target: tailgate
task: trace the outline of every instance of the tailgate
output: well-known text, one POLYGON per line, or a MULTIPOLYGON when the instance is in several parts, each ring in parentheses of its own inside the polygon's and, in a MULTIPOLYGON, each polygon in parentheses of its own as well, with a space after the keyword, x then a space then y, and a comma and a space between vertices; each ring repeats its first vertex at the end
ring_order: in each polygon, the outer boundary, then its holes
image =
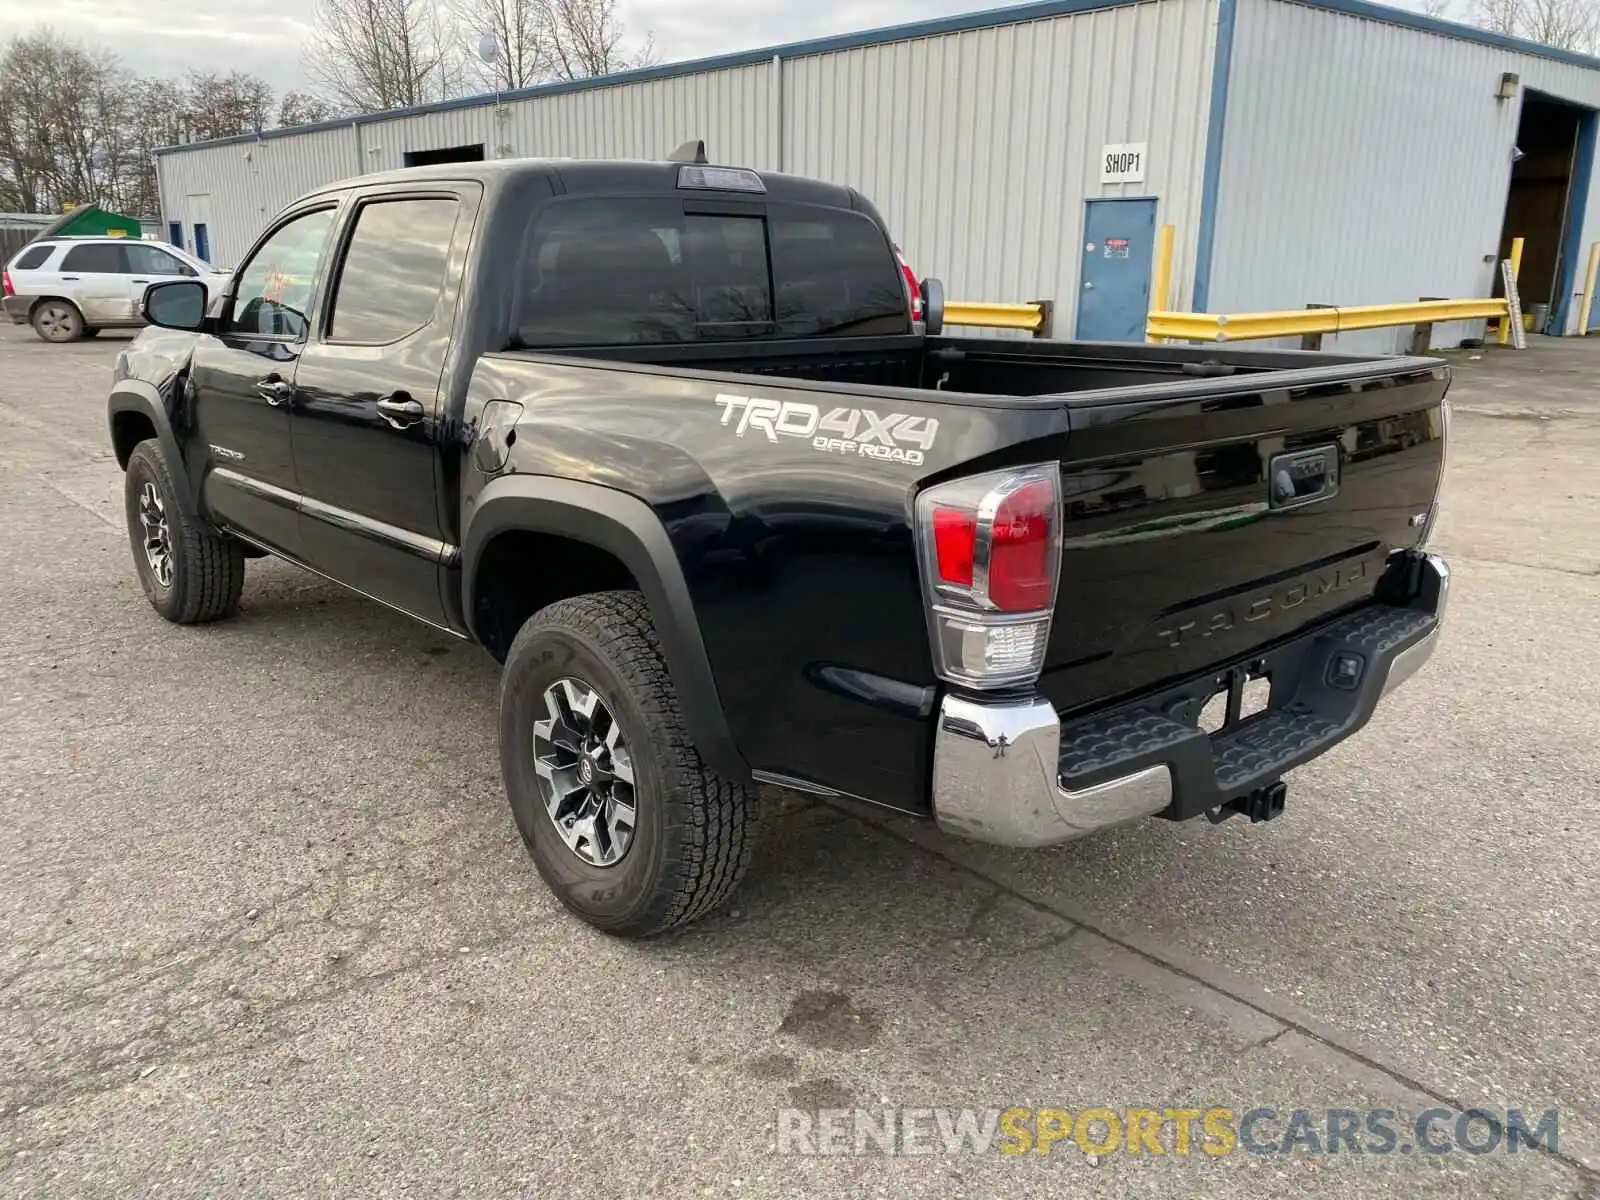
POLYGON ((1442 471, 1445 368, 1432 367, 1314 386, 1072 407, 1067 456, 1061 463, 1064 512, 1061 586, 1040 688, 1063 712, 1133 694, 1250 654, 1371 599, 1391 550, 1417 545, 1442 471))

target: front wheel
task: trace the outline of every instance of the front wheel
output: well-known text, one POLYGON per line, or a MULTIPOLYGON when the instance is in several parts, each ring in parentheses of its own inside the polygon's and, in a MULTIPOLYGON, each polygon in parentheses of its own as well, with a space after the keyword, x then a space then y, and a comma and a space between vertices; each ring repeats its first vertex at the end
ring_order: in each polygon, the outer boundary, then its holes
POLYGON ((688 735, 645 600, 637 591, 594 593, 558 602, 536 613, 519 632, 507 656, 500 692, 500 745, 504 778, 516 824, 543 879, 570 910, 603 931, 633 937, 648 937, 704 915, 730 896, 748 867, 756 836, 754 795, 747 786, 718 777, 702 760, 688 735))
POLYGON ((244 578, 244 560, 241 543, 208 527, 182 511, 170 467, 156 438, 140 442, 130 454, 125 479, 125 515, 136 571, 150 603, 162 617, 177 624, 202 624, 231 615, 237 610, 244 578))

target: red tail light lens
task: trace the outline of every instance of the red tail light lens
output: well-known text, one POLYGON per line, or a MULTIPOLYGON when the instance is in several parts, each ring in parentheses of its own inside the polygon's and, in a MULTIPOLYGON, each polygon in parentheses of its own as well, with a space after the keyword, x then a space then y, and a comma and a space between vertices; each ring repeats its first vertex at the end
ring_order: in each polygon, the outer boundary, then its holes
POLYGON ((977 530, 976 514, 953 508, 934 508, 932 526, 938 575, 942 583, 970 588, 973 582, 975 545, 977 530))
POLYGON ((902 253, 896 247, 895 254, 905 282, 913 321, 921 321, 922 315, 920 285, 915 272, 906 260, 902 253))
POLYGON ((15 295, 13 285, 8 272, 0 272, 0 297, 7 297, 15 295))
POLYGON ((1042 669, 1059 579, 1061 525, 1059 471, 1054 463, 957 480, 928 489, 917 499, 917 528, 936 670, 947 681, 982 688, 1034 681, 1042 669))
POLYGON ((1057 576, 1053 560, 1056 491, 1052 481, 1043 479, 1028 483, 1006 496, 994 514, 987 580, 989 601, 1002 612, 1021 612, 1049 607, 1057 576))

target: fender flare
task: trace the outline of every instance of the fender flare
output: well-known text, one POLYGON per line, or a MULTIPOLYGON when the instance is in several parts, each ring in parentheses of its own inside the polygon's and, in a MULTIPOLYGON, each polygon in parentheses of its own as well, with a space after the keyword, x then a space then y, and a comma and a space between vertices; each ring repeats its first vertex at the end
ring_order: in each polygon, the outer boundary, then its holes
POLYGON ((477 569, 483 552, 493 538, 502 532, 519 531, 553 534, 583 542, 614 555, 630 571, 645 596, 689 732, 704 761, 725 778, 748 782, 751 771, 732 738, 682 567, 662 521, 648 504, 629 494, 605 486, 547 476, 509 475, 492 480, 481 492, 468 521, 462 548, 463 612, 470 627, 473 623, 477 569))
POLYGON ((199 513, 192 481, 165 406, 155 388, 142 380, 127 379, 118 382, 110 394, 107 413, 108 433, 114 448, 116 444, 115 426, 118 415, 125 413, 137 413, 150 421, 169 464, 178 493, 179 505, 185 516, 194 517, 199 513))

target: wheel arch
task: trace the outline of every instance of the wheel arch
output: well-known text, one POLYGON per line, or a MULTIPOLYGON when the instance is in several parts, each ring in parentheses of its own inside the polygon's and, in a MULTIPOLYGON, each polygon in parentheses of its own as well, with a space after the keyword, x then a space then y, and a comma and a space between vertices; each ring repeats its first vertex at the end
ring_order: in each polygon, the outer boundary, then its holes
POLYGON ((510 476, 495 479, 481 492, 467 524, 462 549, 463 614, 475 639, 488 645, 480 625, 478 603, 486 581, 481 576, 488 550, 501 535, 530 534, 554 536, 608 555, 624 568, 647 602, 689 732, 702 756, 713 769, 730 780, 749 781, 751 771, 731 736, 684 574, 663 523, 647 504, 631 495, 599 485, 544 476, 510 476))
POLYGON ((191 481, 166 409, 154 387, 137 379, 128 379, 116 384, 108 400, 107 412, 109 434, 119 467, 125 471, 132 451, 139 442, 153 437, 158 440, 170 467, 181 508, 186 515, 195 516, 197 509, 191 481))
POLYGON ((77 312, 81 320, 85 320, 82 306, 75 300, 68 296, 53 294, 42 294, 33 298, 28 308, 28 314, 30 321, 39 307, 48 302, 54 301, 69 305, 77 312))

